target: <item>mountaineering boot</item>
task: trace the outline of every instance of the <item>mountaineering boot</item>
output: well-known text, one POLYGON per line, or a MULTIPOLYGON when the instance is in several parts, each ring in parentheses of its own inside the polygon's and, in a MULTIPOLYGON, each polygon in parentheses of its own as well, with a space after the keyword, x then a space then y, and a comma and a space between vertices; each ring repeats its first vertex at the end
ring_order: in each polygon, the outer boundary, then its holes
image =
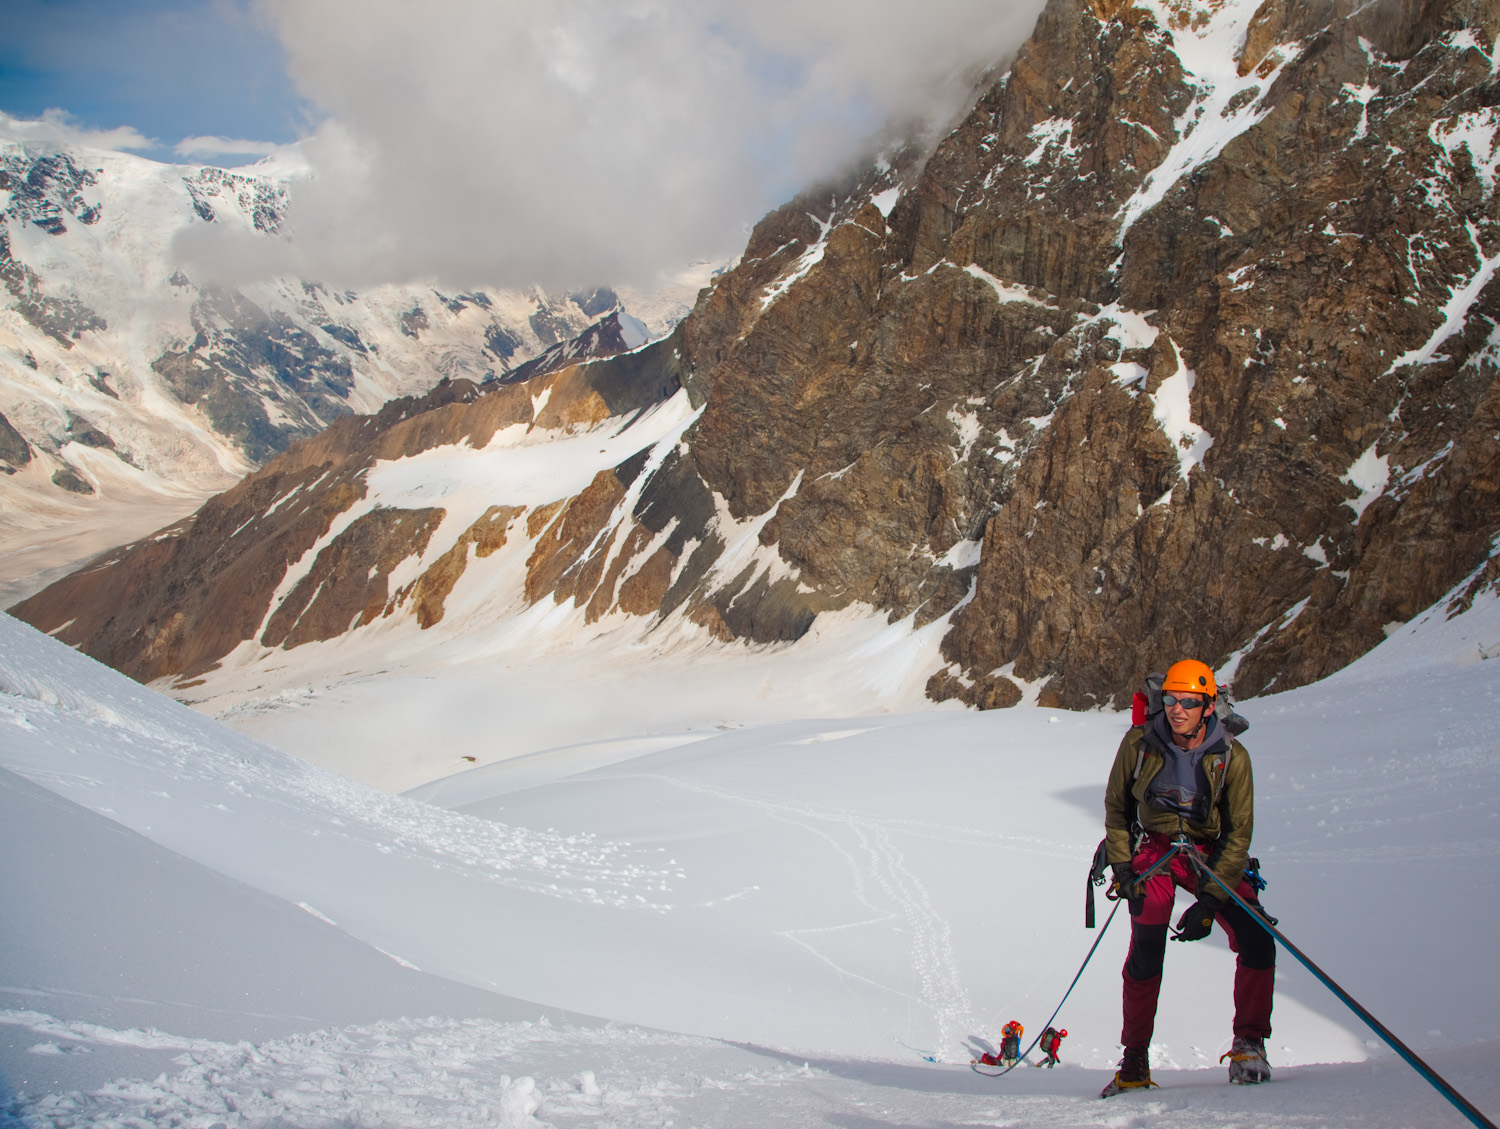
POLYGON ((1126 1047, 1119 1068, 1114 1077, 1103 1089, 1100 1096, 1106 1098, 1131 1089, 1142 1089, 1155 1086, 1150 1076, 1147 1048, 1126 1047))
POLYGON ((1271 1080, 1271 1069, 1266 1059, 1263 1041, 1259 1039, 1237 1037, 1233 1041, 1230 1051, 1221 1057, 1221 1061, 1226 1058, 1230 1059, 1229 1072, 1230 1082, 1237 1084, 1255 1084, 1271 1080))

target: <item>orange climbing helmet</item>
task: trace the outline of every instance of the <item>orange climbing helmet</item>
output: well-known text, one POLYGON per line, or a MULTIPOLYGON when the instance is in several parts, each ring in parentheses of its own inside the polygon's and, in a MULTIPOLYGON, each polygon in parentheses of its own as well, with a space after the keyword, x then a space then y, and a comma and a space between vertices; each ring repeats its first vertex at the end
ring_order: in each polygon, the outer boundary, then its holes
POLYGON ((1217 687, 1213 671, 1205 664, 1199 661, 1189 659, 1177 662, 1170 667, 1162 683, 1162 692, 1175 695, 1184 693, 1199 694, 1211 699, 1217 698, 1217 687))

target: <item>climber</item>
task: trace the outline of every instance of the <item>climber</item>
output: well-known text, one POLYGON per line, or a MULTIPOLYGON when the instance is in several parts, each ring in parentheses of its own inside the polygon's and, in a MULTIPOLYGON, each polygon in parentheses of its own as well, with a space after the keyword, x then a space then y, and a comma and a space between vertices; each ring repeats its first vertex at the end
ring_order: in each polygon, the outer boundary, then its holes
POLYGON ((1018 1021, 1012 1020, 1002 1027, 1001 1060, 1004 1065, 1013 1066, 1018 1060, 1020 1056, 1020 1042, 1024 1029, 1018 1021))
POLYGON ((1123 977, 1123 1056, 1118 1071, 1100 1096, 1152 1086, 1148 1059, 1176 886, 1192 891, 1197 900, 1178 918, 1174 940, 1193 941, 1207 936, 1217 920, 1237 957, 1234 985, 1235 1010, 1229 1072, 1232 1083, 1259 1083, 1271 1078, 1263 1043, 1270 1033, 1275 957, 1275 940, 1182 852, 1142 883, 1137 878, 1170 851, 1180 835, 1224 884, 1259 910, 1256 892, 1245 875, 1253 824, 1253 783, 1249 754, 1214 714, 1218 689, 1212 670, 1201 662, 1186 659, 1171 666, 1162 684, 1162 711, 1128 731, 1117 752, 1105 792, 1106 853, 1120 897, 1128 899, 1132 931, 1123 977))
POLYGON ((1059 1063, 1058 1053, 1062 1039, 1067 1037, 1066 1029, 1058 1030, 1052 1027, 1047 1027, 1044 1031, 1039 1044, 1045 1056, 1044 1060, 1036 1065, 1051 1068, 1059 1063))

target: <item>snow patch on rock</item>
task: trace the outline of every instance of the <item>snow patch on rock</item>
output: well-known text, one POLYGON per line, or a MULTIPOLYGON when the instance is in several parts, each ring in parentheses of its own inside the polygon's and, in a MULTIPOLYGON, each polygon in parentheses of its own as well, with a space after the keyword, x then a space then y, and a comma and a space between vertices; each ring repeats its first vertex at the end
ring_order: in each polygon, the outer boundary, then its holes
POLYGON ((1193 102, 1176 123, 1177 140, 1160 164, 1147 175, 1140 187, 1119 210, 1119 242, 1136 221, 1162 201, 1177 182, 1198 167, 1214 159, 1231 141, 1260 122, 1269 111, 1257 93, 1270 90, 1287 64, 1300 52, 1298 46, 1286 44, 1275 47, 1267 58, 1275 61, 1242 77, 1238 74, 1238 60, 1249 24, 1261 6, 1259 0, 1229 0, 1195 5, 1194 18, 1186 19, 1169 0, 1140 0, 1140 5, 1155 16, 1160 27, 1167 30, 1180 63, 1197 90, 1193 102))
POLYGON ((1175 342, 1171 342, 1177 365, 1175 373, 1163 379, 1152 397, 1153 414, 1167 437, 1173 444, 1179 464, 1179 477, 1185 481, 1194 467, 1200 464, 1213 442, 1213 437, 1205 430, 1192 422, 1190 396, 1196 381, 1196 374, 1187 367, 1175 342))
POLYGON ((1352 486, 1360 492, 1358 497, 1345 503, 1355 512, 1357 522, 1371 503, 1384 492, 1389 481, 1388 457, 1377 454, 1377 443, 1372 443, 1355 461, 1339 479, 1352 486))

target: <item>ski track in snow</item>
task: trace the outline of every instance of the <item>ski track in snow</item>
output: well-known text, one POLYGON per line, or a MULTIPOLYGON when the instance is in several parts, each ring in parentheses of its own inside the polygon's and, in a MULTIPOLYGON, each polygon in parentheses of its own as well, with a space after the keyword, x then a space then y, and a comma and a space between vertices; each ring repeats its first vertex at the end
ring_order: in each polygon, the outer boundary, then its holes
MULTIPOLYGON (((937 1044, 950 1047, 983 1024, 977 1018, 964 985, 949 923, 935 907, 924 884, 907 865, 891 831, 906 833, 928 826, 913 821, 881 819, 848 809, 792 804, 741 790, 720 788, 671 776, 654 774, 647 776, 673 787, 759 808, 776 820, 799 826, 824 839, 848 863, 855 902, 870 909, 872 918, 812 929, 783 930, 780 935, 801 946, 840 975, 871 984, 928 1010, 937 1022, 937 1044), (911 967, 920 988, 916 996, 893 984, 878 984, 842 965, 815 944, 816 937, 898 917, 904 921, 911 938, 911 967), (839 830, 854 839, 852 844, 838 835, 839 830), (885 898, 878 902, 874 890, 885 898)), ((973 838, 971 830, 954 828, 943 830, 973 838)))

